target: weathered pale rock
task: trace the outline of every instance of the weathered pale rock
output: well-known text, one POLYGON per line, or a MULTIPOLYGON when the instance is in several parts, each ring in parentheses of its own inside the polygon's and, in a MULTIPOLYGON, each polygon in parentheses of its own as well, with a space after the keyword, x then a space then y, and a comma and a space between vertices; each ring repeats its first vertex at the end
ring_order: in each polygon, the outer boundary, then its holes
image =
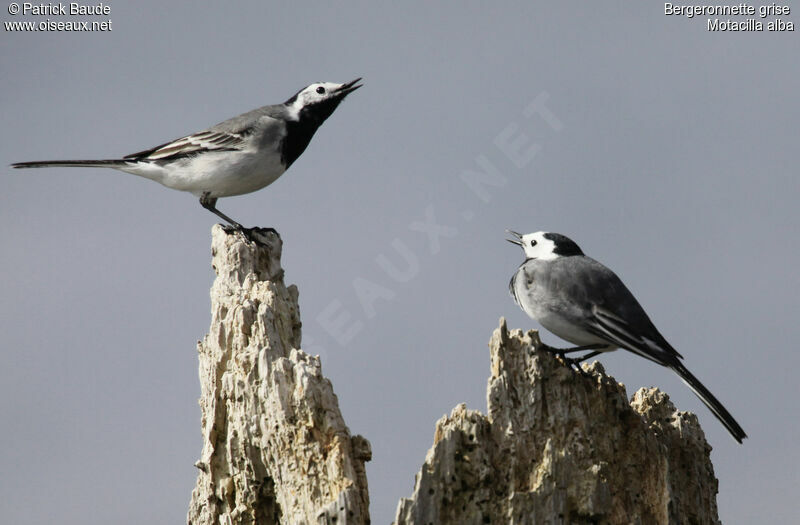
MULTIPOLYGON (((437 423, 433 445, 416 480, 413 497, 399 502, 396 525, 499 524, 718 524, 716 501, 717 483, 709 456, 711 450, 694 415, 676 410, 666 395, 656 389, 640 389, 629 403, 623 386, 606 374, 598 362, 584 367, 585 376, 573 371, 548 353, 533 350, 541 344, 535 331, 509 333, 503 320, 491 338, 491 372, 487 392, 488 416, 460 405, 437 423)), ((343 420, 330 382, 322 376, 319 359, 300 351, 301 326, 295 286, 285 287, 280 262, 282 243, 275 233, 261 232, 259 245, 215 226, 212 245, 213 264, 218 276, 212 288, 212 321, 209 333, 199 345, 203 450, 188 516, 190 525, 233 524, 369 524, 365 462, 371 458, 370 443, 361 436, 351 436, 343 420)))
POLYGON ((710 459, 710 448, 694 414, 677 411, 666 395, 656 389, 640 389, 629 404, 624 387, 606 374, 598 362, 584 367, 586 377, 568 368, 550 354, 533 350, 541 344, 536 331, 508 333, 504 319, 491 338, 491 372, 487 392, 488 416, 461 405, 437 422, 433 445, 416 480, 413 496, 398 503, 396 525, 428 525, 501 523, 516 524, 719 524, 716 504, 717 482, 710 459))
POLYGON ((369 441, 360 436, 352 436, 344 422, 331 384, 322 374, 319 358, 302 352, 297 287, 285 287, 280 261, 282 242, 274 232, 260 232, 261 244, 247 243, 240 234, 228 234, 219 226, 213 227, 212 256, 217 277, 211 289, 212 319, 209 333, 199 345, 203 450, 197 465, 199 472, 187 518, 190 525, 245 524, 369 524, 367 481, 364 464, 371 456, 369 441))

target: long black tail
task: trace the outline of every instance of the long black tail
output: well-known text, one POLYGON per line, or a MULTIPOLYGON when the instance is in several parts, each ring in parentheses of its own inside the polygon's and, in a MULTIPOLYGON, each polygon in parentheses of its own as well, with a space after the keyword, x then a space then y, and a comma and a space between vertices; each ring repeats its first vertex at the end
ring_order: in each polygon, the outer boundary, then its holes
POLYGON ((668 366, 678 374, 681 378, 703 402, 726 428, 737 442, 742 443, 742 440, 747 437, 746 433, 727 410, 701 382, 680 362, 675 362, 668 366))
POLYGON ((13 168, 30 168, 53 167, 117 167, 127 164, 126 160, 119 159, 114 160, 62 160, 38 161, 15 163, 10 166, 13 168))

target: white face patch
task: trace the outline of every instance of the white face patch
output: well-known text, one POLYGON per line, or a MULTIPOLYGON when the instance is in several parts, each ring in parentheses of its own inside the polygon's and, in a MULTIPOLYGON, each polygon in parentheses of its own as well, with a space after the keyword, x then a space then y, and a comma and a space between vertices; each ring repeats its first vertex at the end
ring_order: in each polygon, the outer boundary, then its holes
POLYGON ((326 82, 312 84, 302 90, 291 105, 290 110, 295 119, 302 108, 315 103, 331 98, 332 94, 341 88, 345 84, 341 84, 326 82))
POLYGON ((555 248, 555 243, 551 240, 544 237, 547 232, 537 232, 523 235, 521 239, 523 249, 527 258, 531 258, 541 260, 552 260, 561 257, 554 252, 555 248))

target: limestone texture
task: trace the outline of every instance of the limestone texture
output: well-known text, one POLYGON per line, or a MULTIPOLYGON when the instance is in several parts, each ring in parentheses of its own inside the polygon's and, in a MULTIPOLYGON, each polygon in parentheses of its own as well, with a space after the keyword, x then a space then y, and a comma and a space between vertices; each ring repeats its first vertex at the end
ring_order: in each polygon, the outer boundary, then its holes
POLYGON ((598 362, 583 366, 584 374, 577 372, 549 353, 536 350, 541 344, 537 332, 508 331, 503 318, 490 340, 491 370, 487 391, 488 416, 460 405, 437 422, 432 446, 416 479, 412 497, 399 501, 395 525, 548 524, 718 524, 716 497, 718 485, 710 459, 710 448, 694 414, 677 411, 666 394, 654 388, 638 390, 629 403, 624 386, 606 374, 598 362))
POLYGON ((296 286, 286 286, 280 260, 283 241, 274 231, 262 230, 254 235, 260 242, 248 242, 240 233, 228 232, 217 224, 212 233, 213 266, 217 275, 211 290, 212 318, 209 333, 198 345, 203 447, 187 519, 190 525, 277 524, 295 525, 318 524, 359 525, 369 523, 367 481, 364 463, 371 458, 370 444, 364 437, 351 435, 344 422, 330 381, 323 377, 319 358, 301 351, 301 325, 296 286))
MULTIPOLYGON (((666 394, 655 388, 638 390, 629 401, 624 386, 606 374, 600 363, 585 364, 580 373, 543 350, 537 332, 509 331, 503 318, 489 341, 491 368, 487 391, 487 415, 460 405, 436 423, 433 444, 416 479, 412 497, 399 501, 395 525, 559 524, 718 524, 716 497, 718 485, 710 459, 710 448, 694 414, 677 411, 666 394)), ((187 519, 190 525, 288 524, 293 525, 360 525, 369 523, 369 500, 365 464, 371 457, 370 443, 363 437, 349 434, 331 384, 322 374, 319 358, 302 352, 297 287, 285 285, 281 259, 282 241, 275 231, 262 230, 253 235, 259 242, 246 241, 243 235, 214 226, 212 242, 213 266, 217 275, 211 290, 212 319, 208 335, 198 344, 203 446, 187 519)))

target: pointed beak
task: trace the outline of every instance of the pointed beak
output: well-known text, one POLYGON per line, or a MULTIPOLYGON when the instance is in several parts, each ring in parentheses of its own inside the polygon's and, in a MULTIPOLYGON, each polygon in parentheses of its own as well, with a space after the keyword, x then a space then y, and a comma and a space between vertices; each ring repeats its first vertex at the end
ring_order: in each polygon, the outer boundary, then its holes
POLYGON ((363 79, 360 76, 359 78, 344 84, 336 90, 336 94, 342 97, 342 98, 348 94, 363 86, 363 84, 356 84, 363 79))
POLYGON ((522 237, 522 234, 507 229, 506 232, 507 233, 517 238, 516 239, 516 240, 509 239, 505 239, 509 242, 513 244, 517 245, 521 247, 524 245, 521 241, 522 237))

